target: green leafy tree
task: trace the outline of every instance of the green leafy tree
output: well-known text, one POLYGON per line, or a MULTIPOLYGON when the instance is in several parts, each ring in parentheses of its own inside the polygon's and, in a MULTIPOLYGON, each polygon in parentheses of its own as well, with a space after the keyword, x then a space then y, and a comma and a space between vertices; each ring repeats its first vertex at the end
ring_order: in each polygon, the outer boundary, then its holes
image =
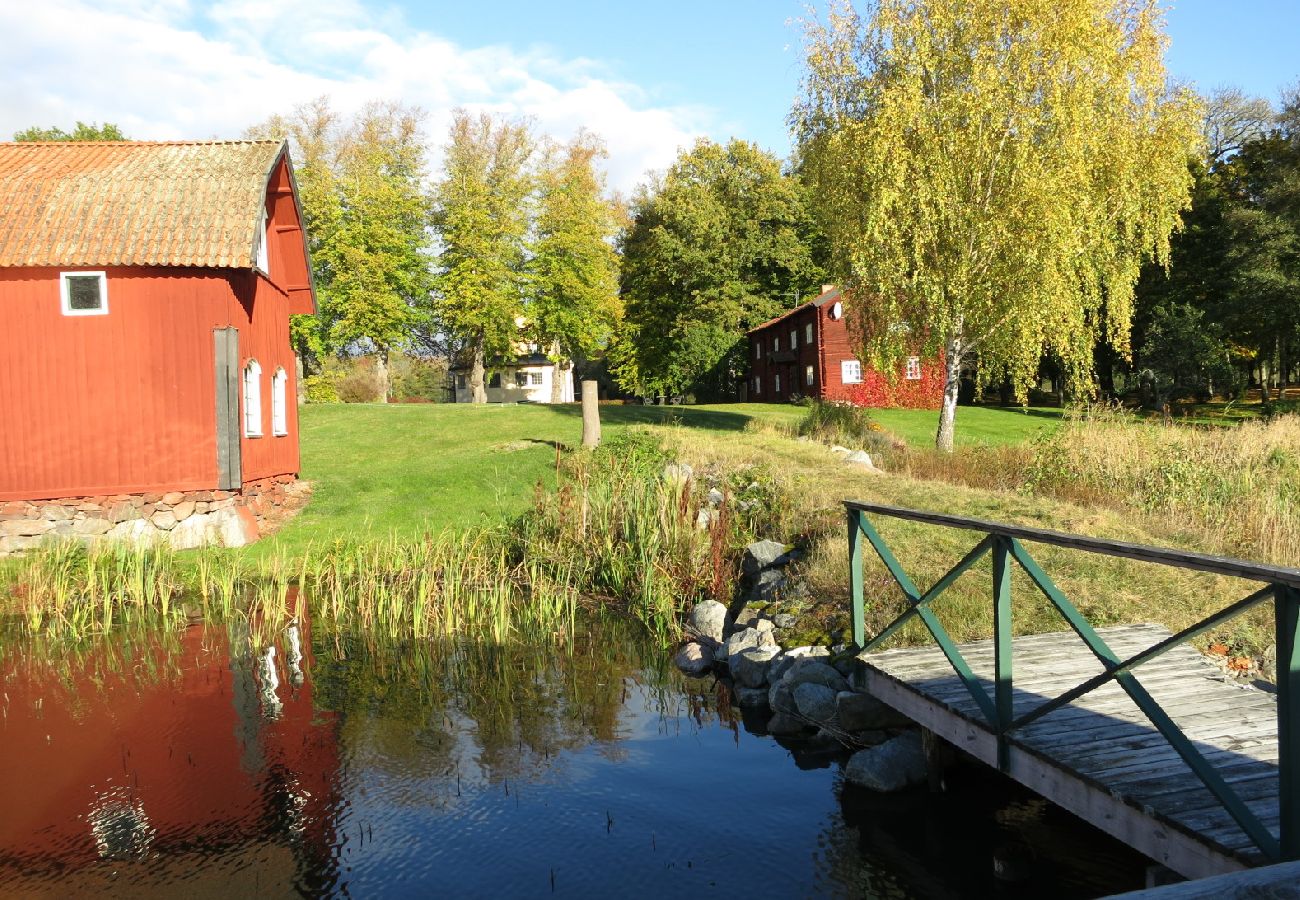
POLYGON ((1076 0, 1064 4, 1029 0, 873 0, 864 20, 845 2, 834 3, 827 23, 809 22, 806 34, 807 69, 801 97, 791 114, 799 151, 842 280, 873 299, 856 307, 865 337, 864 356, 888 372, 919 338, 927 351, 944 354, 947 378, 935 444, 951 451, 958 389, 963 366, 974 366, 979 385, 1007 376, 1023 403, 1045 352, 1062 362, 1072 394, 1090 394, 1094 346, 1102 338, 1126 353, 1135 279, 1148 258, 1164 263, 1192 182, 1187 163, 1199 148, 1200 101, 1189 91, 1169 88, 1163 65, 1163 23, 1157 0, 1076 0))
POLYGON ((535 143, 525 122, 499 121, 486 114, 475 116, 461 109, 454 114, 441 177, 435 189, 435 224, 442 244, 437 259, 437 321, 442 330, 459 344, 470 361, 470 385, 473 402, 486 402, 485 365, 490 357, 512 355, 519 339, 527 286, 526 245, 530 230, 534 179, 529 167, 535 143))
POLYGON ((821 283, 823 271, 816 258, 816 229, 807 211, 803 188, 797 178, 782 173, 779 160, 750 143, 734 139, 725 145, 703 139, 681 154, 666 173, 641 189, 632 206, 632 220, 622 244, 621 290, 626 307, 626 321, 612 355, 612 370, 624 387, 651 397, 692 392, 702 397, 731 396, 746 369, 744 332, 791 306, 821 283))
POLYGON ((390 392, 388 362, 391 351, 409 344, 414 329, 429 317, 432 280, 429 268, 430 202, 424 187, 426 152, 420 130, 421 112, 393 103, 369 103, 349 122, 340 121, 323 98, 298 109, 290 119, 275 119, 251 131, 256 136, 288 136, 293 143, 300 191, 309 237, 320 310, 314 321, 300 316, 292 324, 292 337, 299 352, 374 352, 376 359, 377 400, 386 402, 390 392))
POLYGON ((14 140, 18 142, 90 141, 124 141, 128 139, 116 124, 105 122, 102 126, 97 123, 88 124, 78 121, 70 133, 56 126, 50 128, 30 127, 14 134, 14 140))
POLYGON ((601 141, 589 133, 581 132, 563 148, 551 148, 539 176, 539 202, 532 262, 533 282, 528 314, 533 333, 556 364, 556 377, 552 379, 552 402, 562 401, 563 385, 575 357, 591 358, 605 349, 622 317, 622 306, 618 293, 618 257, 612 242, 620 229, 619 206, 604 194, 604 177, 596 168, 596 161, 607 154, 601 141))
POLYGON ((1240 370, 1234 363, 1232 349, 1217 324, 1206 320, 1204 312, 1189 304, 1174 304, 1157 308, 1145 330, 1145 339, 1139 351, 1143 379, 1151 386, 1154 406, 1160 409, 1167 400, 1185 397, 1207 400, 1217 392, 1232 396, 1243 386, 1240 370))

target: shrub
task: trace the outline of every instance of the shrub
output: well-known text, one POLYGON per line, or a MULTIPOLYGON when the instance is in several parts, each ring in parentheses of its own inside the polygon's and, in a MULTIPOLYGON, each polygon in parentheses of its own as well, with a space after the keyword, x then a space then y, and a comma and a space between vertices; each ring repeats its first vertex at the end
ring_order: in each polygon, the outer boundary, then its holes
POLYGON ((864 447, 873 452, 889 451, 895 449, 895 442, 871 416, 867 410, 851 403, 839 401, 826 402, 813 401, 807 404, 807 412, 799 427, 799 434, 829 444, 839 444, 851 447, 864 447))
POLYGON ((355 403, 376 402, 380 397, 382 389, 378 376, 373 370, 358 365, 338 379, 336 386, 337 393, 340 400, 345 403, 355 403))
POLYGON ((308 376, 303 380, 306 402, 311 403, 337 403, 341 402, 336 385, 337 377, 330 374, 323 373, 315 375, 308 376))

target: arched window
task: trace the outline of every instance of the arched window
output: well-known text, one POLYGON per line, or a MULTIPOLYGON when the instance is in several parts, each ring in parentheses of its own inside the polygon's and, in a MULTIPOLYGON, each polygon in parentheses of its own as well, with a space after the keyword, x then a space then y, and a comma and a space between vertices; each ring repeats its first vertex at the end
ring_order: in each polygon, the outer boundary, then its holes
POLYGON ((274 436, 284 436, 288 434, 287 423, 286 392, 287 376, 284 367, 278 367, 275 372, 272 381, 272 427, 274 436))
POLYGON ((244 411, 244 432, 246 437, 258 437, 263 436, 260 385, 261 368, 256 360, 250 359, 244 369, 243 389, 244 411))

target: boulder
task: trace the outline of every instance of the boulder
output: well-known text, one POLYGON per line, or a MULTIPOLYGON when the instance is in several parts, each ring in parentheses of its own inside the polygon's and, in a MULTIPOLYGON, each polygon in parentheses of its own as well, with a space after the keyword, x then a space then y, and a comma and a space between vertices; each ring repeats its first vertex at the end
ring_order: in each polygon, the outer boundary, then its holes
POLYGON ((138 508, 134 503, 128 502, 115 502, 109 508, 106 515, 108 519, 114 523, 120 523, 137 517, 138 513, 138 508))
POLYGON ((708 493, 706 498, 709 505, 716 508, 720 506, 725 501, 725 494, 716 488, 711 488, 708 493))
POLYGON ((773 616, 773 622, 776 628, 783 629, 787 629, 793 627, 797 624, 797 619, 794 615, 786 613, 778 613, 773 616))
POLYGON ((0 522, 0 537, 29 537, 43 535, 53 530, 55 526, 53 521, 44 519, 19 519, 0 522))
POLYGON ((705 508, 701 508, 697 513, 695 525, 697 529, 702 531, 707 530, 713 526, 719 519, 719 512, 715 509, 705 508))
POLYGON ((674 664, 683 672, 692 676, 700 676, 708 672, 712 666, 714 659, 712 650, 698 643, 692 642, 684 645, 674 657, 674 664))
POLYGON ((717 641, 722 641, 727 613, 727 606, 714 600, 705 600, 696 604, 693 608, 690 615, 690 627, 697 633, 711 638, 717 641))
POLYGON ((727 640, 725 646, 727 659, 749 648, 763 648, 776 647, 775 639, 770 631, 760 631, 754 628, 747 628, 730 636, 727 640))
POLYGON ((172 512, 178 522, 185 520, 194 514, 196 505, 194 501, 184 500, 174 506, 172 512))
POLYGON ((88 517, 88 518, 76 521, 73 526, 73 533, 80 535, 91 536, 104 534, 114 527, 113 523, 106 519, 95 517, 88 517))
POLYGON ((690 465, 683 463, 668 463, 661 472, 661 478, 665 483, 674 484, 684 484, 688 482, 693 478, 694 472, 690 465))
POLYGON ((218 545, 226 547, 240 547, 256 541, 259 536, 259 529, 255 516, 245 507, 226 507, 215 514, 214 523, 218 545))
POLYGON ((768 702, 768 694, 765 688, 758 688, 741 685, 737 685, 734 690, 737 701, 740 706, 748 708, 766 707, 768 702))
POLYGON ((844 691, 836 695, 836 704, 840 725, 845 731, 857 732, 902 727, 912 724, 909 720, 876 698, 868 694, 851 691, 844 691))
POLYGON ((853 451, 846 447, 835 445, 830 448, 831 453, 844 456, 850 455, 853 451))
POLYGON ((790 736, 800 734, 808 728, 807 724, 790 712, 776 711, 769 720, 766 727, 768 732, 775 736, 790 736))
POLYGON ((0 535, 0 555, 38 548, 42 540, 41 536, 11 535, 0 535))
MULTIPOLYGON (((764 688, 767 682, 768 665, 779 653, 778 648, 769 647, 765 648, 749 648, 728 656, 728 665, 733 679, 741 686, 755 689, 764 688)), ((763 694, 766 698, 766 689, 763 694)))
POLYGON ((908 731, 879 745, 855 753, 846 764, 844 771, 845 779, 851 783, 880 792, 894 792, 925 781, 927 777, 927 765, 919 731, 908 731))
POLYGON ((208 516, 200 514, 188 516, 176 524, 167 536, 169 544, 175 549, 181 550, 199 548, 215 542, 214 530, 208 516))
POLYGON ((768 691, 768 704, 774 712, 795 713, 797 709, 793 696, 793 691, 790 685, 782 681, 774 681, 768 691))
POLYGON ((770 632, 774 630, 776 626, 772 620, 760 618, 753 623, 753 627, 760 631, 766 631, 770 632))
POLYGON ((159 502, 167 506, 173 506, 183 501, 184 493, 173 491, 165 494, 160 498, 159 502))
POLYGON ((123 543, 134 546, 139 545, 147 545, 160 538, 160 534, 149 521, 137 518, 121 522, 114 526, 104 535, 105 539, 123 543))
POLYGON ((775 541, 767 540, 760 540, 752 543, 746 547, 742 559, 742 573, 747 576, 753 576, 765 569, 775 566, 782 565, 787 561, 786 554, 786 545, 775 541))
POLYGON ((836 709, 836 691, 823 685, 814 683, 802 683, 793 687, 792 694, 795 706, 799 714, 817 723, 831 723, 835 721, 836 709))
POLYGON ((837 694, 849 690, 848 682, 838 671, 818 657, 797 659, 781 678, 793 687, 804 684, 813 684, 823 686, 837 694))
POLYGON ((758 602, 770 600, 783 590, 788 580, 784 574, 773 568, 759 573, 747 596, 747 602, 758 602))
POLYGON ((177 519, 173 512, 169 510, 162 510, 155 513, 151 518, 152 524, 157 528, 164 531, 169 531, 177 525, 177 519))
POLYGON ((873 470, 876 468, 873 463, 869 454, 862 450, 856 450, 843 458, 846 463, 858 464, 873 470))
POLYGON ((59 504, 52 504, 41 507, 40 514, 43 519, 54 521, 58 521, 72 519, 74 514, 71 510, 64 506, 59 504))

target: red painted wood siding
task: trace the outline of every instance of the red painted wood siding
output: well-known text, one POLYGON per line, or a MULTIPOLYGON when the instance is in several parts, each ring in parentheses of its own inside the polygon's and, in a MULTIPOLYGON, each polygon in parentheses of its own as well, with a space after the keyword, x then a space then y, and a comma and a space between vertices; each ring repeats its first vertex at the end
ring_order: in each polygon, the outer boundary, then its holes
POLYGON ((292 304, 302 309, 304 294, 287 292, 307 271, 300 231, 277 231, 277 226, 297 226, 297 215, 289 195, 275 195, 273 184, 268 217, 268 248, 271 278, 241 270, 162 268, 110 268, 106 270, 108 315, 67 317, 61 313, 59 274, 74 268, 0 268, 0 500, 45 498, 215 488, 217 484, 215 386, 213 329, 232 325, 240 331, 241 366, 254 357, 262 368, 263 437, 242 439, 242 469, 244 481, 298 472, 299 460, 296 373, 287 327, 292 304), (271 383, 277 366, 285 369, 287 436, 273 437, 271 383))

